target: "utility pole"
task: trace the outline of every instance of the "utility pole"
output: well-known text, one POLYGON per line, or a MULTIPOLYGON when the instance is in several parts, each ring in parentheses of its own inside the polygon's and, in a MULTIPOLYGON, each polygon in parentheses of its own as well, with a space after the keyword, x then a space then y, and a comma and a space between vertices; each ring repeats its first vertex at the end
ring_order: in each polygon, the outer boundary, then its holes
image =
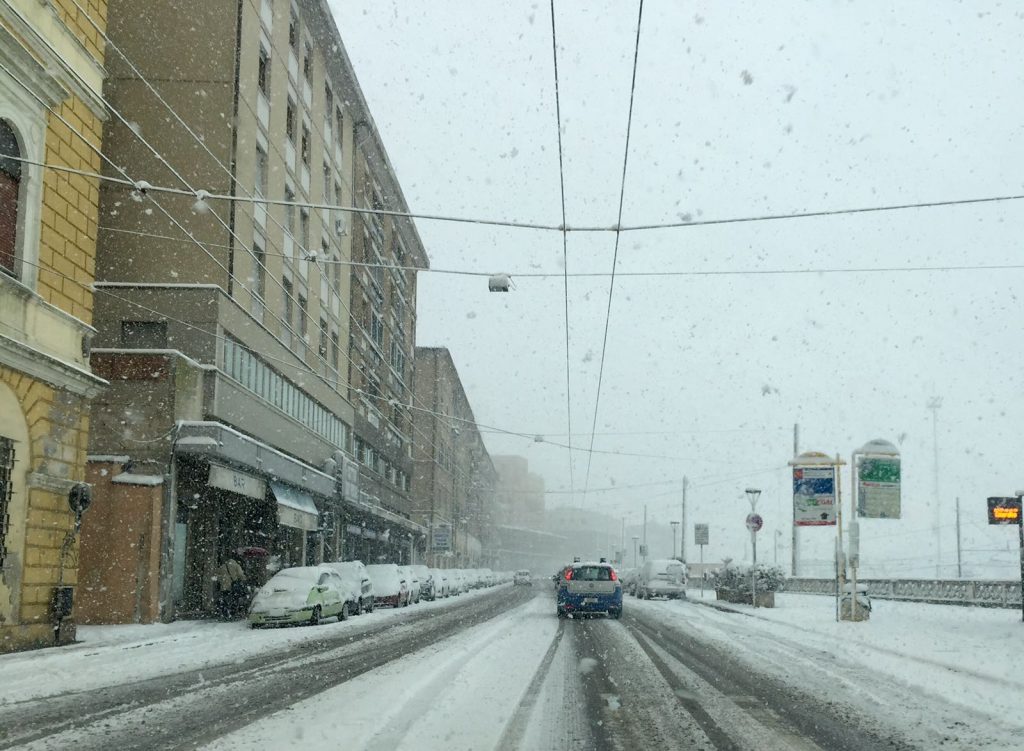
POLYGON ((672 541, 673 549, 672 558, 676 560, 676 529, 680 526, 680 522, 673 520, 669 522, 672 529, 672 541))
POLYGON ((961 527, 961 517, 960 498, 956 497, 956 542, 957 564, 957 578, 962 580, 963 576, 962 568, 961 527))
POLYGON ((625 517, 623 516, 621 520, 621 527, 619 552, 619 566, 624 565, 626 553, 625 546, 625 517))
POLYGON ((637 546, 639 538, 637 535, 633 535, 632 538, 634 546, 634 569, 638 567, 637 546))
MULTIPOLYGON (((791 525, 792 547, 791 576, 798 577, 798 528, 794 519, 791 525)), ((793 430, 793 454, 794 458, 799 456, 799 425, 794 423, 793 430)), ((791 479, 790 492, 792 495, 792 481, 791 479)), ((792 506, 792 496, 791 494, 791 508, 792 506)))
POLYGON ((648 556, 647 539, 647 506, 645 503, 644 507, 643 528, 643 536, 642 549, 643 547, 645 562, 648 556))
POLYGON ((686 509, 687 497, 688 479, 684 474, 682 485, 681 513, 680 528, 681 532, 680 545, 680 553, 679 557, 684 563, 687 559, 686 554, 686 509))
POLYGON ((937 438, 937 413, 942 404, 942 398, 937 396, 931 398, 925 406, 932 411, 933 425, 933 501, 935 508, 936 556, 936 578, 941 580, 942 552, 941 511, 939 484, 939 456, 937 438))

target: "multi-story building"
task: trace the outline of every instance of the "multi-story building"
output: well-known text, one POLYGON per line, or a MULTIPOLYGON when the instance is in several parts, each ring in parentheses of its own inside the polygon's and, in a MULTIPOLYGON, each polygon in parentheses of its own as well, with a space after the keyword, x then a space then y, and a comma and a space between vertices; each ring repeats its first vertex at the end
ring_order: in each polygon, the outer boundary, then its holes
POLYGON ((515 455, 496 455, 492 457, 499 479, 496 499, 502 523, 509 525, 534 529, 538 529, 544 524, 545 502, 545 485, 543 477, 529 471, 528 461, 526 457, 515 455))
MULTIPOLYGON (((107 154, 133 184, 106 184, 102 193, 94 367, 115 383, 95 412, 90 468, 96 487, 97 521, 83 529, 83 574, 89 593, 87 613, 92 620, 146 620, 181 613, 209 614, 216 604, 215 571, 227 555, 242 556, 254 579, 273 567, 352 557, 402 559, 425 531, 379 492, 368 496, 359 481, 381 478, 401 496, 404 480, 393 473, 362 473, 353 458, 360 423, 349 381, 352 370, 349 341, 358 334, 350 262, 361 255, 362 221, 330 206, 350 206, 364 197, 364 184, 379 185, 384 208, 406 208, 326 0, 246 0, 234 3, 181 0, 147 5, 143 14, 134 0, 111 0, 108 98, 114 113, 104 134, 107 154), (188 195, 166 195, 162 186, 184 188, 188 195), (124 569, 140 572, 125 583, 124 569)), ((403 228, 409 258, 426 258, 413 229, 403 228)))
POLYGON ((88 368, 94 298, 91 291, 97 234, 98 181, 87 173, 97 174, 103 118, 104 44, 100 31, 105 25, 105 0, 80 0, 88 19, 68 0, 11 0, 0 5, 0 652, 74 639, 74 617, 60 619, 70 601, 55 596, 56 589, 73 593, 79 577, 75 516, 68 502, 84 479, 90 401, 105 385, 88 368))
MULTIPOLYGON (((349 366, 350 398, 354 408, 354 449, 360 472, 359 484, 362 501, 407 518, 412 515, 413 423, 415 364, 414 353, 416 321, 416 269, 427 268, 428 259, 414 224, 410 220, 372 213, 359 215, 354 224, 352 253, 354 261, 351 288, 350 362, 349 366)), ((365 120, 356 124, 356 187, 358 204, 361 208, 407 212, 408 208, 376 134, 365 120)), ((427 535, 402 531, 411 557, 424 548, 427 535)))
POLYGON ((416 394, 413 490, 415 518, 429 529, 428 559, 432 565, 457 567, 489 564, 492 558, 489 548, 494 522, 494 496, 497 474, 475 422, 475 418, 449 350, 441 347, 416 347, 415 352, 416 394))

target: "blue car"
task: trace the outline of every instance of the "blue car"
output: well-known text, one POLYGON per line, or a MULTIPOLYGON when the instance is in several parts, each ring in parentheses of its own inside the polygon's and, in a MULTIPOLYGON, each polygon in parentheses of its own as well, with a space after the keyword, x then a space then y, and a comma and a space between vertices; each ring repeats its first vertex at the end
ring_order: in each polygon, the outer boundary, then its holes
POLYGON ((557 585, 557 616, 562 618, 579 613, 604 613, 617 620, 622 615, 622 587, 615 570, 609 563, 574 563, 563 570, 557 585))

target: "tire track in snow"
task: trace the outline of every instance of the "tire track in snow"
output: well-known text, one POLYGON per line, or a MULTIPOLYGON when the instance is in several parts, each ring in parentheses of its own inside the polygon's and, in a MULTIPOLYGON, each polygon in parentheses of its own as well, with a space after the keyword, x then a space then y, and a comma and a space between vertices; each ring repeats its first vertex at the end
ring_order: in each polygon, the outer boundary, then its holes
POLYGON ((525 738, 531 717, 536 707, 543 686, 548 679, 554 662, 555 655, 561 643, 565 633, 565 620, 560 620, 558 629, 533 678, 527 688, 502 736, 498 746, 499 751, 519 751, 525 738))

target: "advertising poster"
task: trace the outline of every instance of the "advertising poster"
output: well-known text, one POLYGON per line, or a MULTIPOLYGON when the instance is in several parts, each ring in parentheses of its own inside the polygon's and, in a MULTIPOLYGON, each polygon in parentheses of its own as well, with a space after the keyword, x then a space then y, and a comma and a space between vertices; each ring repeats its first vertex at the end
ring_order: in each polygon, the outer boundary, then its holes
POLYGON ((830 466, 795 466, 793 470, 794 525, 799 526, 835 526, 836 519, 835 470, 830 466))

